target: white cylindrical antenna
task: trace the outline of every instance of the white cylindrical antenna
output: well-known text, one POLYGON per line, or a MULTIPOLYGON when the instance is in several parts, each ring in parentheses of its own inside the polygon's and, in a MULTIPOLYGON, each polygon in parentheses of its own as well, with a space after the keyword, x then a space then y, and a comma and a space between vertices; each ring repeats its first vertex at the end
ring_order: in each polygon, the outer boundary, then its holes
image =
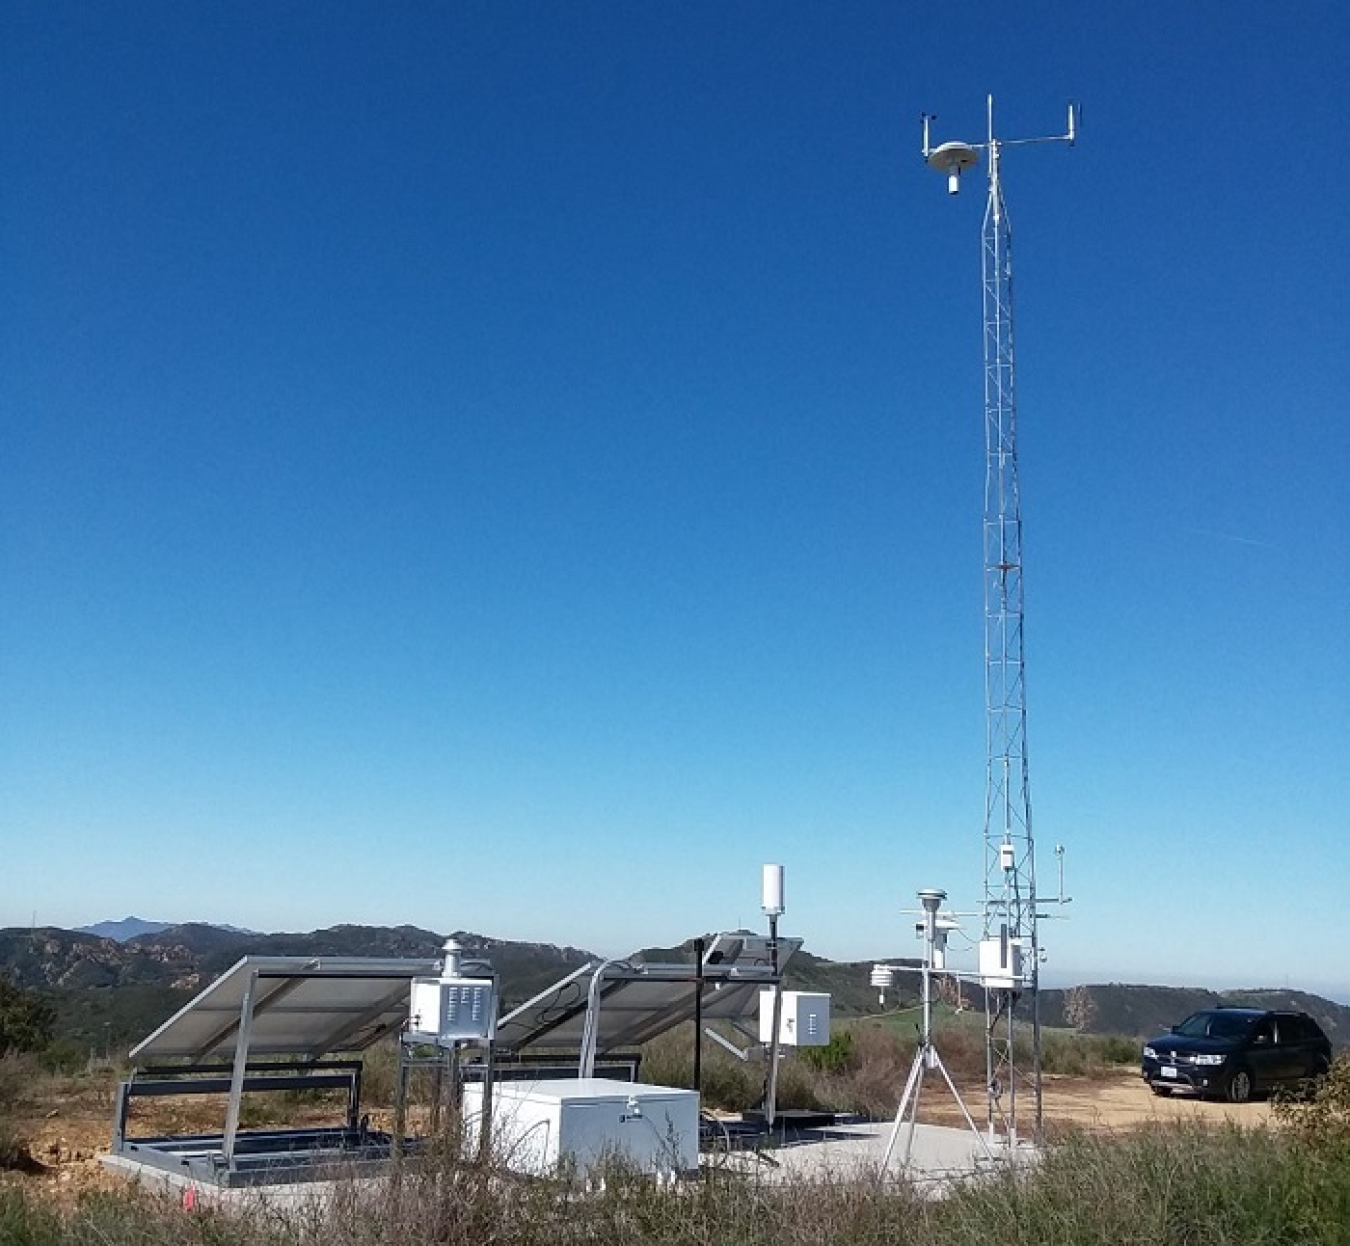
POLYGON ((1077 106, 1071 101, 1068 106, 1068 122, 1067 141, 1072 145, 1076 138, 1077 106))
POLYGON ((781 916, 784 912, 784 867, 780 864, 764 864, 762 872, 762 910, 767 916, 774 917, 781 916))

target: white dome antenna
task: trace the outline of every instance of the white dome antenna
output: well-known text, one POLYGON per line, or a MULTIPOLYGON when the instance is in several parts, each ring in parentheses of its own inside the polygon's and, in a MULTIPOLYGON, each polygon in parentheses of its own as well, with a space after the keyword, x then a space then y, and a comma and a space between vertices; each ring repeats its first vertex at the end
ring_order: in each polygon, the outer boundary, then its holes
POLYGON ((960 187, 960 179, 962 172, 977 165, 979 157, 976 149, 971 145, 958 141, 948 141, 927 153, 927 162, 930 167, 947 176, 948 194, 958 194, 960 187))

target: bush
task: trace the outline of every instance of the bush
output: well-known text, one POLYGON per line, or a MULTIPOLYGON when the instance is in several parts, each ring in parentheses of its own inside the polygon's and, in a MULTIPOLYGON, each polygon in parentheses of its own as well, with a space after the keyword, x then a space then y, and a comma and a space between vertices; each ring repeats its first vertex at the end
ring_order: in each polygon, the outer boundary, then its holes
POLYGON ((56 1013, 51 1003, 33 991, 25 990, 14 985, 6 977, 0 976, 0 1055, 12 1052, 39 1052, 52 1041, 56 1013))
POLYGON ((21 1111, 32 1106, 34 1086, 42 1073, 36 1057, 11 1052, 0 1056, 0 1169, 24 1167, 32 1162, 27 1138, 22 1135, 18 1122, 21 1111))
POLYGON ((801 1060, 808 1066, 819 1072, 839 1075, 849 1071, 854 1067, 853 1052, 853 1035, 851 1030, 836 1027, 832 1033, 828 1044, 820 1047, 803 1047, 798 1053, 801 1060))
POLYGON ((41 1052, 42 1067, 53 1074, 73 1074, 90 1066, 91 1062, 88 1050, 70 1038, 58 1038, 49 1043, 41 1052))
POLYGON ((390 1108, 394 1106, 396 1096, 399 1060, 399 1039, 392 1035, 369 1048, 362 1055, 362 1075, 361 1089, 363 1102, 371 1106, 390 1108))
POLYGON ((849 1067, 842 1072, 818 1074, 817 1098, 822 1105, 876 1119, 883 1119, 894 1115, 913 1058, 914 1044, 903 1040, 892 1029, 878 1025, 857 1025, 851 1029, 849 1067))
POLYGON ((1309 1093, 1302 1096, 1287 1094, 1278 1097, 1274 1104, 1274 1114, 1309 1150, 1318 1155, 1335 1155, 1350 1159, 1350 1052, 1343 1052, 1337 1055, 1325 1077, 1309 1093))
POLYGON ((1345 1241, 1345 1209, 1350 1206, 1350 1167, 1309 1166, 1302 1148, 1291 1138, 1274 1131, 1175 1125, 1122 1136, 1077 1134, 1052 1150, 1025 1182, 1003 1181, 971 1186, 947 1203, 946 1243, 975 1242, 981 1228, 989 1238, 1031 1244, 1203 1243, 1214 1246, 1242 1243, 1335 1243, 1345 1241))
POLYGON ((1119 1036, 1099 1036, 1051 1032, 1042 1034, 1042 1068, 1044 1073, 1082 1076, 1097 1074, 1107 1069, 1138 1063, 1140 1047, 1133 1040, 1119 1036))

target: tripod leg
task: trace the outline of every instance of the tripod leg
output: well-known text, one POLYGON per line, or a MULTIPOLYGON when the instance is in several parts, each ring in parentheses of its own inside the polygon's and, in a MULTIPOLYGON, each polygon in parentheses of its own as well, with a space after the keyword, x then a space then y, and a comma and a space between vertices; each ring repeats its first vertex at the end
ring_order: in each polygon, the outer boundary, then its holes
POLYGON ((979 1143, 987 1159, 993 1162, 994 1156, 985 1138, 976 1125, 938 1052, 934 1049, 934 1061, 941 1073, 969 1128, 979 1143))
POLYGON ((913 1138, 913 1122, 917 1115, 919 1092, 922 1086, 926 1047, 922 1043, 916 1050, 914 1061, 909 1073, 882 1161, 881 1170, 883 1174, 888 1169, 900 1130, 907 1116, 911 1117, 905 1160, 907 1166, 913 1138))

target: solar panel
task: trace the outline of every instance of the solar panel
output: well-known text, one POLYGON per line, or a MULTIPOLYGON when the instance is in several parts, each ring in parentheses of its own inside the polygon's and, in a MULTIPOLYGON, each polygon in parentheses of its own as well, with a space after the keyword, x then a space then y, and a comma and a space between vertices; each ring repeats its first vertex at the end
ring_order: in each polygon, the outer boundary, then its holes
MULTIPOLYGON (((596 1054, 637 1046, 682 1023, 692 1021, 698 1011, 696 969, 694 964, 646 964, 635 962, 605 962, 600 992, 596 1054)), ((775 981, 768 939, 739 932, 714 936, 703 957, 701 1010, 704 1021, 737 1021, 755 1013, 759 991, 775 981)), ((528 1047, 580 1049, 585 1028, 589 991, 599 964, 583 966, 499 1020, 495 1041, 503 1050, 518 1051, 528 1047)), ((802 945, 801 939, 778 940, 779 971, 802 945)))
POLYGON ((245 956, 129 1052, 133 1060, 184 1058, 233 1057, 244 1013, 245 995, 252 992, 252 1015, 247 1038, 248 1055, 297 1055, 315 1059, 334 1051, 359 1051, 400 1026, 407 1019, 411 978, 439 974, 441 961, 350 957, 267 957, 245 956))

